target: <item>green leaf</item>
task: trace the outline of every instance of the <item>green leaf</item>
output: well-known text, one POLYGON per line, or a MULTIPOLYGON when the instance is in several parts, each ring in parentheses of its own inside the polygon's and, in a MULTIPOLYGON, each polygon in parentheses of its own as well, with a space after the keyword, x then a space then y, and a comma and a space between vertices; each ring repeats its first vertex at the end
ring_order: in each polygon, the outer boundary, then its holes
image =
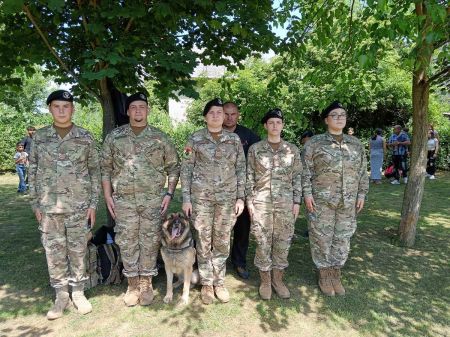
POLYGON ((4 0, 2 6, 2 10, 6 13, 4 14, 9 14, 16 13, 22 11, 22 6, 24 5, 24 1, 22 0, 4 0))

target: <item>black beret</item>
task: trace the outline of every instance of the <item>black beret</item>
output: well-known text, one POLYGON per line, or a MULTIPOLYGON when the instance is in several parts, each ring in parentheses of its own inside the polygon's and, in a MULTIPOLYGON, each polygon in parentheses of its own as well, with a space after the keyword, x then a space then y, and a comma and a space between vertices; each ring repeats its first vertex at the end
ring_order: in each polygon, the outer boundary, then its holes
POLYGON ((275 108, 269 110, 262 119, 260 123, 264 124, 271 118, 279 118, 282 120, 283 120, 283 116, 282 112, 280 108, 275 108))
POLYGON ((340 108, 345 110, 345 109, 342 104, 338 101, 335 101, 333 102, 323 110, 321 114, 321 118, 323 119, 327 118, 330 112, 335 109, 339 109, 340 108))
POLYGON ((303 139, 308 137, 309 138, 313 137, 314 135, 314 133, 310 130, 306 130, 306 131, 302 133, 300 140, 304 140, 303 139))
POLYGON ((143 93, 142 92, 138 92, 138 93, 133 94, 128 97, 127 96, 126 103, 126 109, 127 111, 129 107, 132 102, 137 101, 144 101, 148 104, 147 96, 143 93))
POLYGON ((59 90, 52 92, 48 97, 45 103, 49 106, 52 101, 57 100, 62 101, 73 102, 73 97, 71 93, 65 90, 59 90))
POLYGON ((219 98, 215 98, 207 103, 204 108, 203 112, 203 116, 205 116, 211 108, 212 107, 214 106, 223 107, 223 103, 221 99, 219 98))

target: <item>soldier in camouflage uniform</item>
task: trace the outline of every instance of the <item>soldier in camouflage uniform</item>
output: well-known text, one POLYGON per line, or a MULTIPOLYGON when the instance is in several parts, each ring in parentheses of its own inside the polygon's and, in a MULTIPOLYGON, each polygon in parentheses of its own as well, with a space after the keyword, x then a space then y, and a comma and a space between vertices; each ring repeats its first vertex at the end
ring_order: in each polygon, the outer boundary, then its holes
POLYGON ((236 219, 243 212, 245 195, 245 157, 239 136, 223 129, 222 125, 224 118, 223 105, 221 99, 214 99, 206 104, 203 113, 207 126, 191 135, 185 148, 185 157, 182 164, 181 176, 183 199, 183 210, 188 217, 192 215, 193 224, 196 231, 196 242, 198 265, 202 285, 201 296, 204 304, 210 304, 214 299, 214 293, 221 302, 229 302, 229 294, 224 285, 224 280, 226 269, 226 260, 229 256, 231 231, 236 219))
POLYGON ((350 240, 356 229, 356 214, 362 210, 368 189, 367 163, 363 144, 355 137, 341 133, 346 124, 346 111, 339 102, 334 102, 323 111, 321 115, 328 127, 328 132, 313 137, 305 144, 303 182, 303 193, 308 214, 307 215, 312 258, 319 271, 319 287, 324 294, 331 296, 345 294, 345 290, 341 282, 341 270, 347 259, 350 247, 350 240))
POLYGON ((299 213, 301 197, 301 181, 302 165, 298 148, 294 145, 281 139, 281 134, 283 127, 283 116, 280 109, 274 109, 268 111, 261 121, 268 133, 268 138, 251 146, 248 154, 246 191, 248 208, 252 219, 251 231, 257 242, 256 252, 254 262, 260 273, 261 281, 259 291, 261 298, 267 300, 271 298, 272 285, 280 298, 290 298, 290 293, 283 281, 284 270, 288 267, 288 254, 294 232, 294 225, 299 213))
POLYGON ((43 245, 45 249, 51 285, 56 290, 56 299, 54 305, 47 313, 47 318, 51 320, 61 317, 65 308, 69 306, 70 302, 68 285, 72 286, 72 301, 80 313, 85 314, 92 311, 92 306, 84 295, 84 283, 87 279, 84 260, 90 228, 95 222, 95 214, 100 186, 100 175, 98 154, 94 140, 90 133, 72 123, 72 116, 74 111, 73 98, 70 93, 64 90, 59 90, 51 93, 47 100, 50 112, 53 118, 53 124, 37 131, 33 138, 31 147, 29 177, 31 204, 39 225, 43 245))
POLYGON ((127 98, 126 105, 127 113, 130 118, 130 123, 115 129, 106 137, 103 147, 102 156, 102 182, 105 199, 109 212, 116 222, 116 241, 120 248, 124 268, 123 272, 128 281, 128 288, 123 300, 127 306, 142 305, 150 305, 153 299, 152 277, 157 275, 156 261, 160 246, 162 229, 162 216, 167 210, 174 193, 179 177, 179 160, 175 147, 166 134, 159 130, 147 124, 147 117, 149 108, 146 95, 137 93, 127 98), (168 184, 167 193, 164 188, 168 178, 168 184))

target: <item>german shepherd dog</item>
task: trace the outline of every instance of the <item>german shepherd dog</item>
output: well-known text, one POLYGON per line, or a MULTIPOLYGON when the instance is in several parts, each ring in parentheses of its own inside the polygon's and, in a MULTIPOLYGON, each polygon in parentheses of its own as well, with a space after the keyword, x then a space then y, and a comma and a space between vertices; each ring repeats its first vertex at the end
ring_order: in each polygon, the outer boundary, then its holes
POLYGON ((173 278, 174 274, 178 277, 178 285, 183 282, 183 290, 182 295, 179 301, 180 306, 188 304, 191 281, 193 284, 198 283, 198 271, 193 271, 193 266, 195 262, 196 252, 190 226, 189 220, 181 213, 172 213, 164 221, 162 227, 162 237, 161 254, 164 262, 167 279, 167 290, 166 295, 163 300, 166 304, 172 302, 173 296, 173 289, 177 284, 173 284, 173 278))

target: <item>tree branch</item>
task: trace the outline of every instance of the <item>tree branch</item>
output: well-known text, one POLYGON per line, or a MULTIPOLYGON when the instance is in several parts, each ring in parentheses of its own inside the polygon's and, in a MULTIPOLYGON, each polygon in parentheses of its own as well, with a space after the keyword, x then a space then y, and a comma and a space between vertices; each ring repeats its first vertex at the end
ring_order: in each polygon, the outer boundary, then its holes
POLYGON ((130 29, 133 22, 133 18, 129 18, 131 19, 129 20, 126 27, 124 31, 125 33, 129 33, 128 32, 130 29))
MULTIPOLYGON (((87 38, 89 33, 87 25, 87 21, 86 17, 82 14, 81 15, 82 20, 84 31, 85 29, 85 31, 87 38)), ((94 51, 96 49, 96 45, 91 41, 89 41, 89 43, 91 46, 94 51)), ((80 11, 81 11, 81 0, 77 0, 77 4, 80 11)))
POLYGON ((435 81, 436 81, 443 76, 447 74, 448 75, 450 75, 450 66, 448 66, 446 67, 437 73, 429 77, 428 81, 430 84, 435 81))
POLYGON ((27 5, 23 5, 23 10, 28 18, 31 22, 37 31, 39 35, 51 53, 56 59, 62 68, 68 73, 86 90, 92 94, 98 99, 100 100, 100 96, 98 96, 96 92, 83 83, 79 77, 71 70, 68 67, 65 63, 50 44, 48 40, 40 28, 37 24, 30 10, 27 5))
POLYGON ((352 0, 350 12, 349 30, 349 34, 350 52, 354 51, 353 50, 353 46, 352 39, 351 34, 352 36, 352 30, 353 12, 355 0, 352 0))

